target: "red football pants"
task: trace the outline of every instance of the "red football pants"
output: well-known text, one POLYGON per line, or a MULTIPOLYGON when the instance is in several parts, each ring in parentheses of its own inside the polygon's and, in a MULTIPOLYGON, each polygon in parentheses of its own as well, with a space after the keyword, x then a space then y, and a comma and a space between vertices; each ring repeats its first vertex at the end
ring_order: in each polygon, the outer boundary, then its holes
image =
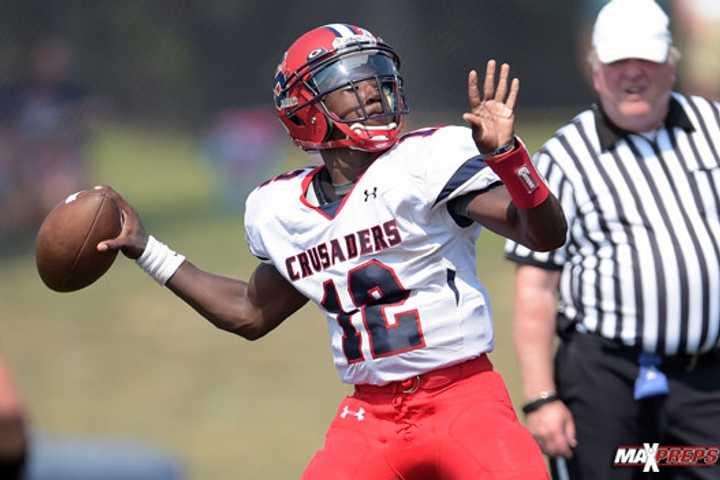
POLYGON ((484 356, 455 366, 433 371, 413 379, 378 387, 362 385, 356 387, 355 394, 346 398, 341 404, 327 433, 324 448, 317 452, 302 476, 303 480, 429 480, 511 479, 535 480, 548 478, 547 468, 537 444, 517 419, 502 379, 492 368, 490 361, 484 356))

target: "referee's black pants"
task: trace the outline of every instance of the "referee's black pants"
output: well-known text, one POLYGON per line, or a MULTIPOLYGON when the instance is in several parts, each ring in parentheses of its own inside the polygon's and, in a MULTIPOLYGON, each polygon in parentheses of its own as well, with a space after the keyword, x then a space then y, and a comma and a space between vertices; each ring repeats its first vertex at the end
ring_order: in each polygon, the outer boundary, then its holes
POLYGON ((578 444, 571 459, 551 459, 553 479, 596 480, 653 479, 720 479, 720 466, 704 467, 660 467, 660 473, 643 473, 641 468, 612 466, 618 446, 641 445, 646 442, 669 446, 720 445, 720 355, 716 353, 696 357, 670 358, 660 368, 668 378, 670 394, 636 401, 633 397, 634 383, 638 373, 637 353, 625 347, 614 345, 592 334, 572 333, 563 339, 555 357, 555 380, 559 394, 573 414, 578 444))

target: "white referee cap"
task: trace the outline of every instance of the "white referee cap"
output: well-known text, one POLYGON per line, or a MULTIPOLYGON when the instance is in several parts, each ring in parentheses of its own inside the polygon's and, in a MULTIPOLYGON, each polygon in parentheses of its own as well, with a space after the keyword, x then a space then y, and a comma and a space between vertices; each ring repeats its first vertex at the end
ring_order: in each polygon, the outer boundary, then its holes
POLYGON ((612 0, 600 10, 595 23, 593 31, 592 43, 600 62, 607 64, 620 60, 633 58, 642 59, 658 63, 664 63, 667 59, 672 42, 672 38, 669 28, 669 17, 654 0, 612 0))

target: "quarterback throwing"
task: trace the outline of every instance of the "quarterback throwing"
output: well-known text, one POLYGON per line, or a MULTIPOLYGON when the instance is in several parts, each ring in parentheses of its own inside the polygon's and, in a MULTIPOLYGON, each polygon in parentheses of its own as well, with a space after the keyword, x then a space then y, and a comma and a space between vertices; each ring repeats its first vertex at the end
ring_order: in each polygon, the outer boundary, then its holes
POLYGON ((488 62, 482 86, 474 70, 468 76, 469 111, 462 116, 469 126, 440 126, 401 134, 407 107, 398 55, 386 42, 364 29, 348 24, 330 24, 311 30, 296 40, 284 55, 274 78, 275 109, 293 141, 303 150, 320 152, 324 165, 285 172, 257 187, 247 199, 245 222, 247 244, 260 263, 248 282, 206 273, 145 232, 137 213, 118 193, 104 187, 123 210, 125 220, 120 236, 99 243, 98 250, 119 249, 215 325, 253 341, 275 328, 310 299, 326 316, 334 361, 343 382, 355 385, 355 393, 342 401, 322 447, 304 471, 303 479, 547 479, 545 466, 536 443, 516 419, 503 382, 485 355, 494 348, 489 299, 476 274, 475 242, 483 226, 535 250, 546 251, 563 245, 567 227, 560 207, 533 166, 521 141, 514 136, 514 112, 520 82, 509 79, 509 65, 501 65, 497 81, 495 60, 488 62))

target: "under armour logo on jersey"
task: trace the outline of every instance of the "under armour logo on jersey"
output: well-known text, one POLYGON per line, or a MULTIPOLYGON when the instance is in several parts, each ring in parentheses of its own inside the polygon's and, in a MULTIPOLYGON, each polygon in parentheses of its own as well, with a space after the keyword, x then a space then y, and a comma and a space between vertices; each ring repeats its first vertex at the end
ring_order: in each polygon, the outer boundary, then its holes
POLYGON ((538 187, 537 182, 533 179, 530 171, 527 166, 521 166, 516 172, 516 174, 525 185, 527 187, 528 193, 534 192, 538 187))
POLYGON ((364 190, 365 200, 363 201, 367 202, 370 198, 371 197, 375 199, 376 197, 377 199, 377 187, 373 187, 372 191, 368 189, 364 190))
POLYGON ((359 411, 354 411, 350 410, 348 406, 344 406, 342 411, 340 415, 341 418, 344 419, 349 415, 351 415, 355 417, 358 421, 360 421, 364 420, 365 416, 365 411, 362 407, 357 410, 359 411))

